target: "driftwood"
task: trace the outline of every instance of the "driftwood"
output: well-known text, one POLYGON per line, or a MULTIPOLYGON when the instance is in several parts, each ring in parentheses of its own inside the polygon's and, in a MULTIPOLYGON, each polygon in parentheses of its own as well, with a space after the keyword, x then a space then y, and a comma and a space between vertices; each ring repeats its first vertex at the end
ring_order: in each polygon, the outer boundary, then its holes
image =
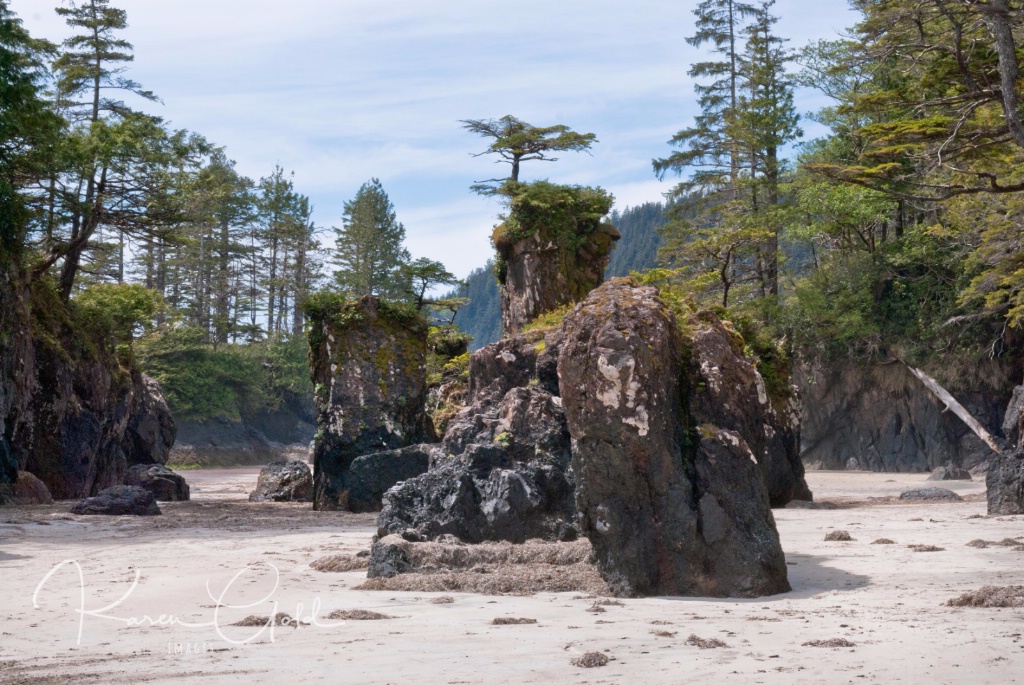
POLYGON ((947 410, 951 411, 957 416, 987 445, 997 454, 1002 454, 1002 450, 995 439, 973 416, 969 411, 965 408, 933 378, 921 370, 910 366, 904 362, 905 367, 926 386, 936 397, 946 405, 947 410))

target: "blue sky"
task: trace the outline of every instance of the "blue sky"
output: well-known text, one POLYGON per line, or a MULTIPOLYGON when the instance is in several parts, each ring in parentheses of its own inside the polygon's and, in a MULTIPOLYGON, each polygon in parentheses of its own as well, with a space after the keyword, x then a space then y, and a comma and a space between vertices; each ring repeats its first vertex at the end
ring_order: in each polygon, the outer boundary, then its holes
MULTIPOLYGON (((462 277, 490 255, 489 235, 499 208, 495 200, 474 196, 467 188, 473 181, 503 175, 505 169, 472 154, 485 148, 484 141, 461 130, 458 120, 513 115, 538 126, 559 123, 599 136, 592 155, 568 153, 557 162, 524 164, 523 177, 601 186, 615 194, 617 208, 658 200, 675 180, 656 181, 650 160, 670 153, 666 141, 698 112, 687 69, 703 56, 683 40, 692 33, 694 0, 505 0, 157 0, 113 0, 127 11, 130 25, 124 37, 134 44, 136 60, 127 74, 164 100, 144 108, 225 147, 241 172, 256 179, 269 174, 276 163, 295 172, 296 189, 312 198, 318 226, 339 225, 343 204, 371 176, 381 180, 407 230, 407 244, 414 257, 436 258, 462 277)), ((813 39, 835 37, 857 19, 844 0, 778 0, 774 11, 781 19, 777 30, 796 48, 813 39)), ((11 0, 11 6, 34 35, 60 41, 68 30, 52 10, 57 0, 11 0)), ((805 113, 824 104, 813 92, 799 92, 797 105, 805 113)), ((803 122, 808 137, 821 133, 814 124, 803 122)))

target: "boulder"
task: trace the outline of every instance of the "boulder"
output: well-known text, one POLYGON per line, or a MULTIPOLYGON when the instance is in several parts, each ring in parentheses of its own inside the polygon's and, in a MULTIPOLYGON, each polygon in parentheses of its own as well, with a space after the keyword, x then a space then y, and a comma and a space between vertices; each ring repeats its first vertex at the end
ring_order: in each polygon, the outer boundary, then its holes
POLYGON ((348 505, 352 512, 368 512, 381 510, 384 493, 397 484, 427 472, 433 454, 439 448, 431 445, 422 444, 361 456, 353 460, 345 479, 345 486, 348 492, 348 505))
POLYGON ((916 488, 905 490, 900 494, 899 499, 906 501, 962 501, 962 497, 949 489, 936 487, 927 487, 923 488, 916 488))
POLYGON ((313 478, 308 465, 304 462, 296 460, 274 462, 267 465, 260 471, 256 488, 249 496, 249 502, 311 502, 313 497, 313 478))
POLYGON ((21 470, 18 474, 18 478, 13 487, 13 504, 20 505, 32 505, 53 504, 53 499, 45 484, 31 473, 21 470))
MULTIPOLYGON (((732 429, 697 421, 692 409, 701 404, 700 385, 739 377, 730 369, 701 369, 701 354, 693 348, 701 339, 688 338, 684 347, 675 317, 653 288, 640 286, 628 279, 613 279, 593 292, 563 321, 558 376, 567 423, 573 440, 572 465, 576 480, 576 500, 582 532, 590 539, 601 574, 615 592, 623 596, 674 595, 756 597, 788 591, 787 570, 761 469, 748 437, 732 429)), ((753 403, 761 404, 754 387, 753 403)))
POLYGON ((324 296, 309 306, 311 376, 316 387, 317 427, 314 450, 314 509, 343 509, 348 499, 346 480, 352 461, 360 456, 437 440, 424 407, 427 394, 426 370, 427 324, 417 313, 368 296, 354 302, 324 296))
POLYGON ((81 515, 136 515, 140 516, 159 515, 161 512, 152 493, 140 487, 123 485, 119 485, 105 489, 95 496, 86 498, 78 502, 71 508, 70 513, 81 515))
POLYGON ((171 470, 161 464, 137 464, 128 468, 123 485, 140 487, 152 493, 156 501, 188 501, 190 497, 190 490, 185 478, 171 470))
POLYGON ((989 515, 1015 515, 1024 514, 1024 450, 1018 449, 992 458, 986 475, 987 497, 987 511, 989 515))
POLYGON ((385 493, 378 532, 381 537, 413 529, 426 540, 449 534, 468 542, 495 540, 522 542, 531 538, 576 539, 570 440, 560 399, 551 390, 557 391, 557 380, 541 382, 538 373, 545 367, 540 364, 559 343, 552 335, 518 335, 475 352, 470 361, 470 404, 452 418, 440 449, 436 452, 428 472, 400 483, 385 493))
POLYGON ((412 570, 412 565, 405 550, 406 548, 405 539, 398 535, 389 535, 372 544, 367 574, 368 578, 382 577, 386 579, 412 570))
POLYGON ((127 421, 122 442, 122 448, 129 465, 138 464, 165 464, 176 439, 177 430, 173 417, 164 397, 159 383, 143 373, 138 384, 134 410, 127 421))
POLYGON ((973 480, 970 471, 952 464, 949 464, 936 468, 929 476, 927 480, 932 481, 937 481, 960 480, 969 481, 973 480))

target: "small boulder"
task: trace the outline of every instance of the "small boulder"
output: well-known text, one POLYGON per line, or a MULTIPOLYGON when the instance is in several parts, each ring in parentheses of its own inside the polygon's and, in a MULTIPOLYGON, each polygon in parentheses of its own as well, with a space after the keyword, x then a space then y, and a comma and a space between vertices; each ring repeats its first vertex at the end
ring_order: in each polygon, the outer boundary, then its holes
POLYGON ((389 535, 372 544, 367 574, 368 578, 388 578, 411 571, 412 565, 405 550, 409 543, 399 535, 389 535))
POLYGON ((420 444, 399 449, 384 451, 359 457, 352 461, 344 482, 348 490, 348 505, 352 512, 369 512, 381 510, 383 494, 397 484, 427 472, 432 456, 436 448, 430 445, 420 444))
POLYGON ((101 491, 98 495, 82 499, 71 508, 70 513, 81 515, 133 515, 142 516, 159 515, 161 512, 152 493, 140 487, 124 485, 118 485, 101 491))
POLYGON ((313 478, 308 465, 304 462, 296 460, 273 462, 264 467, 259 474, 256 488, 249 496, 249 502, 311 502, 313 495, 313 478))
POLYGON ((157 501, 187 501, 191 498, 188 484, 182 476, 160 464, 138 464, 129 468, 124 479, 124 485, 140 487, 152 493, 157 501))
POLYGON ((956 466, 950 463, 944 466, 939 467, 933 470, 927 480, 932 481, 940 481, 957 480, 972 481, 973 479, 969 471, 961 467, 956 466))
POLYGON ((962 497, 953 491, 943 488, 931 487, 904 490, 900 495, 899 499, 906 501, 962 501, 962 497))
POLYGON ((53 504, 53 499, 46 485, 39 479, 31 473, 24 471, 18 471, 18 478, 13 487, 13 503, 17 505, 32 505, 53 504))

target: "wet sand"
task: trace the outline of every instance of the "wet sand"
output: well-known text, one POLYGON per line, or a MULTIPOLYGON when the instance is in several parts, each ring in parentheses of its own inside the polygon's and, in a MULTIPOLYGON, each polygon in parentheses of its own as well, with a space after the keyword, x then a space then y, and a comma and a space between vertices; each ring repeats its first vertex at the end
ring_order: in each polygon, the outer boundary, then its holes
POLYGON ((1024 683, 1024 610, 945 607, 946 600, 985 585, 1024 585, 1024 553, 1011 547, 968 548, 968 541, 1024 537, 1024 517, 985 517, 983 482, 925 483, 925 475, 811 471, 807 477, 817 499, 835 508, 777 510, 775 514, 788 563, 792 593, 754 600, 671 598, 626 599, 600 613, 587 612, 595 600, 575 593, 545 593, 523 597, 450 593, 452 603, 432 604, 437 594, 357 591, 365 572, 321 573, 308 564, 327 555, 367 550, 375 528, 375 516, 312 511, 305 505, 247 503, 258 468, 186 471, 194 501, 161 504, 165 515, 151 518, 76 517, 67 513, 71 503, 0 509, 0 682, 7 683, 565 683, 1024 683), (895 499, 904 488, 928 484, 954 489, 965 502, 907 504, 895 499), (269 628, 230 626, 249 615, 269 616, 280 612, 312 624, 269 628), (327 620, 329 611, 366 609, 391 616, 385 620, 327 620), (607 667, 579 668, 571 660, 594 650, 610 657, 607 667), (708 650, 685 644, 690 635, 721 640, 726 646, 708 650), (535 624, 491 625, 497 616, 537 619, 535 624), (851 542, 824 542, 825 535, 836 528, 850 532, 851 542), (803 643, 840 638, 853 647, 813 647, 803 643), (944 551, 915 552, 911 545, 935 545, 944 551), (870 544, 883 536, 897 544, 870 544))

